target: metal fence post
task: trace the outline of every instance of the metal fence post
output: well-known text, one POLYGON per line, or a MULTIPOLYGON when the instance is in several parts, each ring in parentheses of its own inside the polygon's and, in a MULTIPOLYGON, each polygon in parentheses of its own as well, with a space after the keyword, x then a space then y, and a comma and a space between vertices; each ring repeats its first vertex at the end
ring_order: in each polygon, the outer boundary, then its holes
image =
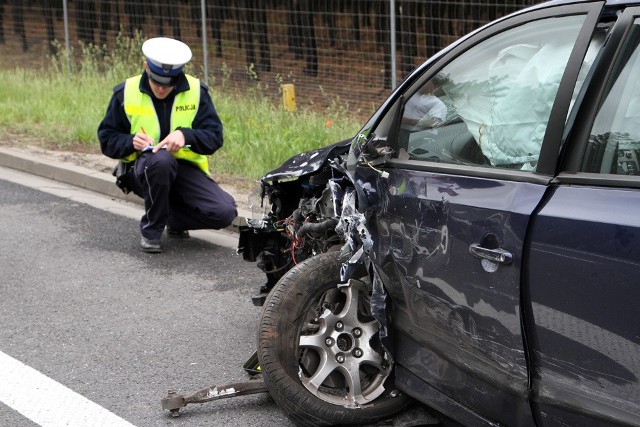
POLYGON ((203 57, 204 81, 207 86, 208 84, 208 57, 207 36, 206 29, 207 31, 206 18, 206 0, 201 0, 201 29, 202 35, 203 57))
POLYGON ((65 45, 67 65, 69 73, 71 73, 70 52, 70 42, 69 31, 68 8, 68 0, 63 0, 63 11, 64 29, 65 45))
POLYGON ((394 89, 396 88, 397 75, 396 52, 396 30, 395 7, 395 0, 390 0, 390 28, 391 60, 391 88, 394 89))

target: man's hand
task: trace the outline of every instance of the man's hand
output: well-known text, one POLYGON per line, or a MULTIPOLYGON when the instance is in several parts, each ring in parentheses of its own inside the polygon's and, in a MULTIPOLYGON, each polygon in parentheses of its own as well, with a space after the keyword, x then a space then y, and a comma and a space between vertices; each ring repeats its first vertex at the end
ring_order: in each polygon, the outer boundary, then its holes
POLYGON ((151 146, 154 144, 154 140, 143 132, 139 132, 134 135, 133 140, 133 146, 136 151, 141 151, 146 148, 146 147, 151 146))
POLYGON ((176 152, 181 149, 185 144, 185 140, 184 135, 179 129, 172 132, 156 146, 153 149, 154 154, 159 150, 165 147, 167 151, 172 152, 176 152))

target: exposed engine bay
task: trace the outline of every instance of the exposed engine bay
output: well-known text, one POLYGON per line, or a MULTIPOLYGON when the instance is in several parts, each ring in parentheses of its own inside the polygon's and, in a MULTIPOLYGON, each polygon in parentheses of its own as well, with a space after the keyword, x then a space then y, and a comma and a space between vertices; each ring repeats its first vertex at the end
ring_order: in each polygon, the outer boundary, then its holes
POLYGON ((247 225, 240 227, 239 247, 238 251, 246 261, 257 262, 258 267, 267 275, 267 282, 260 287, 258 294, 253 297, 253 304, 262 305, 267 294, 284 274, 295 265, 314 255, 332 250, 339 250, 343 243, 335 227, 345 226, 340 221, 344 201, 354 199, 344 196, 353 193, 353 185, 347 175, 345 167, 350 140, 345 140, 317 150, 303 153, 293 157, 276 169, 263 176, 260 181, 260 191, 251 206, 255 217, 247 220, 247 225))

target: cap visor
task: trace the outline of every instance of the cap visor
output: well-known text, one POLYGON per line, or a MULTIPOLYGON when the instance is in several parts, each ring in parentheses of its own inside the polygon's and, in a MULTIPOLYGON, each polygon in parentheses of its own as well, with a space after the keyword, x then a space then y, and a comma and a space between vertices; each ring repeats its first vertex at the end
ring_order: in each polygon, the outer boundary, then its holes
POLYGON ((179 75, 175 76, 162 76, 155 73, 149 70, 148 75, 151 81, 155 84, 159 86, 166 86, 164 87, 175 86, 178 80, 179 75))

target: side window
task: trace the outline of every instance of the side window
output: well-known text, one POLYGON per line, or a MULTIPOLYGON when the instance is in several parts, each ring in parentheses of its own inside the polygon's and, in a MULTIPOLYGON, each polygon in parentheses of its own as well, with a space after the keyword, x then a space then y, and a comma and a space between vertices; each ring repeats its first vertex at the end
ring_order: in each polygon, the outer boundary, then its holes
POLYGON ((606 88, 606 95, 598 112, 592 129, 582 165, 582 171, 595 173, 625 175, 640 175, 640 20, 636 20, 633 25, 621 50, 606 88))
POLYGON ((547 124, 560 82, 585 16, 577 15, 543 19, 527 23, 498 34, 480 43, 456 58, 414 92, 407 96, 400 125, 398 158, 530 170, 535 169, 547 124))

